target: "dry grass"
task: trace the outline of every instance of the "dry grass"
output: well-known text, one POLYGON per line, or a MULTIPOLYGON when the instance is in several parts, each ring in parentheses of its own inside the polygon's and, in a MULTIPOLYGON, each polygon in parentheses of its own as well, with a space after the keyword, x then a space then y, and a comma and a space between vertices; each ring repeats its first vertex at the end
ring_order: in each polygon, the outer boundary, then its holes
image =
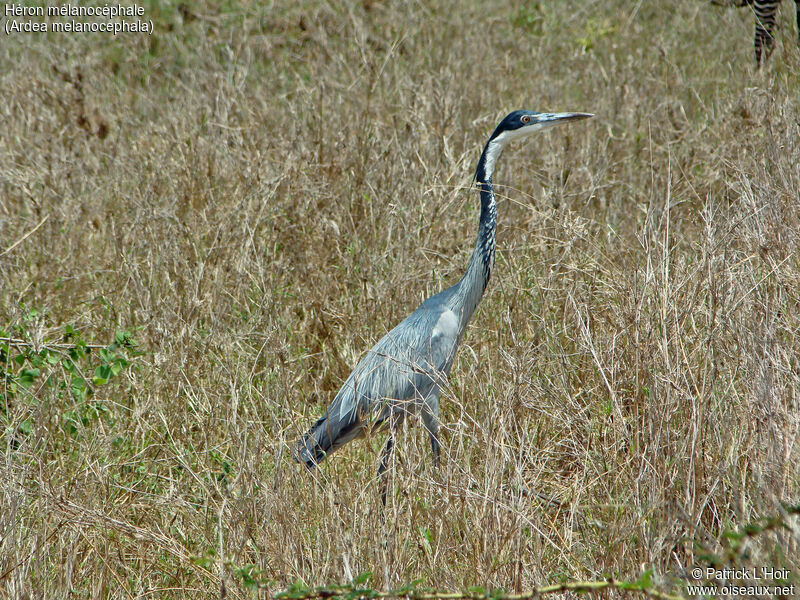
MULTIPOLYGON (((17 598, 202 597, 219 594, 221 577, 230 597, 248 597, 239 568, 252 564, 274 592, 299 579, 309 584, 344 582, 368 570, 379 588, 419 579, 439 589, 481 585, 517 590, 566 578, 635 577, 648 566, 666 578, 700 562, 695 553, 720 550, 721 533, 798 499, 800 368, 800 57, 786 8, 776 50, 762 74, 752 70, 751 15, 698 2, 462 3, 363 3, 199 3, 181 7, 146 3, 156 35, 11 36, 3 41, 0 81, 0 252, 48 217, 38 231, 0 258, 0 328, 8 330, 35 308, 41 316, 27 325, 33 337, 56 340, 67 323, 102 344, 119 329, 131 330, 145 354, 99 397, 106 414, 69 434, 59 423, 70 402, 42 390, 5 405, 0 477, 0 591, 17 598), (288 448, 331 399, 359 355, 428 295, 456 281, 470 253, 479 210, 469 182, 482 144, 498 118, 513 108, 595 111, 597 119, 552 131, 504 155, 497 180, 501 184, 497 268, 467 335, 442 402, 446 460, 437 474, 420 427, 404 429, 386 526, 381 523, 375 474, 381 438, 355 443, 311 475, 288 459, 288 448), (9 433, 25 420, 34 426, 21 443, 9 433)), ((800 569, 797 536, 788 530, 751 541, 746 564, 800 569)))

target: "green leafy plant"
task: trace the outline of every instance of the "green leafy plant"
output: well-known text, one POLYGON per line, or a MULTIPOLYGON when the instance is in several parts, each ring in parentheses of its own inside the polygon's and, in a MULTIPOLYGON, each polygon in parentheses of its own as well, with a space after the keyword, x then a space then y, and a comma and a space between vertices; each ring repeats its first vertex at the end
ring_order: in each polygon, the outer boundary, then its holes
POLYGON ((306 600, 330 598, 340 598, 346 600, 355 600, 359 598, 404 598, 418 600, 525 600, 536 597, 565 592, 588 593, 611 589, 667 600, 679 600, 684 596, 669 594, 658 590, 651 580, 651 571, 646 571, 640 578, 634 581, 619 580, 608 578, 604 580, 565 582, 540 587, 518 594, 511 594, 502 589, 485 589, 481 587, 471 587, 461 592, 439 591, 420 586, 421 580, 400 587, 389 591, 377 591, 366 586, 369 579, 369 573, 357 578, 349 584, 312 588, 298 582, 274 597, 279 600, 306 600))
POLYGON ((72 325, 66 325, 59 340, 35 341, 25 325, 38 315, 35 310, 31 310, 21 323, 8 330, 0 330, 0 413, 6 432, 12 439, 12 446, 17 447, 21 439, 31 434, 33 424, 24 412, 14 410, 22 406, 38 404, 48 391, 62 409, 60 416, 61 427, 72 436, 78 435, 81 429, 108 415, 108 405, 98 397, 98 391, 109 384, 130 366, 132 359, 141 354, 129 331, 117 331, 112 342, 106 345, 88 343, 72 325))
POLYGON ((585 53, 593 50, 598 41, 616 32, 616 27, 612 25, 608 19, 600 20, 594 19, 590 19, 585 23, 584 34, 578 37, 577 41, 585 53))

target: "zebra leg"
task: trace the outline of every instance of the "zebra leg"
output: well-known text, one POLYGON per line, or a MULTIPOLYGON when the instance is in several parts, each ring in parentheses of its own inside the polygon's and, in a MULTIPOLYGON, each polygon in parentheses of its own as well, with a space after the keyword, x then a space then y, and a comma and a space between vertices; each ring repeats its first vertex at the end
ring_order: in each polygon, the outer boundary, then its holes
POLYGON ((756 0, 753 4, 753 8, 755 15, 755 26, 754 45, 756 62, 759 67, 769 58, 774 46, 774 41, 773 32, 780 0, 756 0))
POLYGON ((755 35, 754 44, 756 64, 760 67, 767 59, 773 50, 774 39, 770 32, 757 20, 755 28, 755 35))
POLYGON ((800 44, 800 0, 795 0, 796 8, 796 17, 798 32, 798 44, 800 44))

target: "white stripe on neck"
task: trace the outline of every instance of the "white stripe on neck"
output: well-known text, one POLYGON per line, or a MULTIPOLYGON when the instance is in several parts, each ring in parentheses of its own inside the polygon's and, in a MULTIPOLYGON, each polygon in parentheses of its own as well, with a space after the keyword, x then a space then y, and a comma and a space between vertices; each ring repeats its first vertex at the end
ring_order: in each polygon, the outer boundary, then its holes
POLYGON ((549 128, 560 122, 557 119, 550 121, 544 121, 531 124, 518 129, 505 131, 490 141, 486 154, 485 173, 486 180, 491 180, 497 160, 505 147, 509 142, 515 139, 526 136, 534 132, 549 128))
POLYGON ((491 179, 493 174, 496 163, 506 145, 512 140, 523 136, 532 132, 530 128, 522 128, 514 130, 504 131, 488 143, 489 144, 486 155, 485 172, 485 176, 487 180, 491 179))

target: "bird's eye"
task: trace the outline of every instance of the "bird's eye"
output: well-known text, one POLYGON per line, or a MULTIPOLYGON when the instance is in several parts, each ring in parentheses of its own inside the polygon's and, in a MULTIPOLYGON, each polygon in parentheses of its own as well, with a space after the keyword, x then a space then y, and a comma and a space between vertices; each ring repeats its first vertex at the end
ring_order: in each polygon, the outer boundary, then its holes
POLYGON ((522 123, 526 124, 530 122, 530 116, 526 115, 521 118, 522 123))

